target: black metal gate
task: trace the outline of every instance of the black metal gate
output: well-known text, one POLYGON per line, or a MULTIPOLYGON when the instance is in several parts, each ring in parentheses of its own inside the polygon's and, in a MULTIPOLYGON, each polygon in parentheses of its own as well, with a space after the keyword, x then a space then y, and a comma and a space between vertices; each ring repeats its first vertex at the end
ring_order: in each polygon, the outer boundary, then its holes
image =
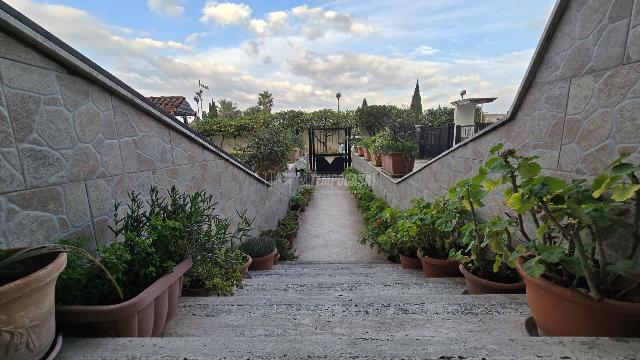
POLYGON ((454 126, 452 124, 444 127, 430 127, 422 125, 416 127, 417 133, 417 142, 419 146, 419 158, 433 158, 444 152, 453 146, 454 126))
POLYGON ((344 128, 313 128, 309 129, 309 168, 319 174, 341 174, 345 168, 351 166, 351 127, 344 128))

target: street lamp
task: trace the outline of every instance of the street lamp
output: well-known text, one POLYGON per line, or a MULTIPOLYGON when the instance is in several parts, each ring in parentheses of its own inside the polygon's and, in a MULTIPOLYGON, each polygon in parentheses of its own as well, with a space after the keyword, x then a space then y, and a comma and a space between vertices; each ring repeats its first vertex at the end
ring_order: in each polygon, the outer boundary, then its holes
POLYGON ((340 102, 341 94, 342 93, 338 92, 336 93, 336 97, 338 101, 338 113, 339 111, 339 106, 340 102))

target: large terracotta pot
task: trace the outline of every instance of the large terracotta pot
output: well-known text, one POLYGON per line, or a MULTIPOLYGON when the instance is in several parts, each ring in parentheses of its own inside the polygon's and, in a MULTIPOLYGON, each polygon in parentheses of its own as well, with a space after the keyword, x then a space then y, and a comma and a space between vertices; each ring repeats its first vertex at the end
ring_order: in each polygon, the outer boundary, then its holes
POLYGON ((274 258, 277 253, 277 249, 274 249, 273 252, 265 256, 256 258, 252 258, 252 262, 249 267, 249 270, 256 271, 273 270, 273 264, 274 258))
POLYGON ((374 152, 373 157, 373 162, 372 160, 373 165, 377 167, 381 167, 382 165, 382 156, 379 154, 375 154, 374 152))
POLYGON ((243 267, 241 271, 241 275, 243 279, 247 279, 248 277, 248 271, 250 266, 252 262, 252 258, 248 255, 246 255, 247 259, 247 260, 243 267))
POLYGON ((171 273, 166 274, 152 284, 137 296, 125 302, 113 305, 96 305, 86 306, 82 305, 62 306, 56 306, 56 318, 65 335, 84 337, 157 337, 161 335, 166 325, 176 315, 177 303, 181 294, 183 274, 193 265, 190 257, 177 264, 171 273))
POLYGON ((39 359, 45 356, 54 341, 56 333, 55 312, 55 286, 58 277, 65 267, 67 262, 67 253, 60 253, 49 256, 38 256, 44 262, 36 271, 0 287, 0 358, 7 360, 22 360, 39 359))
POLYGON ((365 155, 365 159, 368 161, 371 161, 372 159, 370 150, 365 148, 364 151, 365 155))
POLYGON ((422 264, 423 273, 425 277, 431 278, 448 277, 458 277, 462 276, 462 275, 459 269, 459 263, 454 261, 436 259, 425 256, 418 249, 418 256, 422 264))
POLYGON ((412 172, 415 164, 415 159, 405 153, 389 153, 382 156, 382 166, 385 171, 392 177, 401 177, 406 175, 412 172))
POLYGON ((356 146, 357 151, 357 155, 361 157, 364 157, 365 156, 365 152, 363 147, 361 146, 356 146))
POLYGON ((526 283, 526 290, 527 300, 540 334, 544 336, 612 337, 640 337, 640 303, 625 302, 608 299, 597 301, 576 291, 556 285, 542 277, 534 278, 527 275, 523 268, 523 259, 519 258, 517 262, 517 270, 526 283))
POLYGON ((420 259, 416 257, 417 258, 406 256, 400 253, 399 255, 400 259, 401 268, 404 269, 422 269, 422 264, 420 259))
POLYGON ((525 285, 523 281, 516 283, 499 283, 486 280, 476 276, 469 272, 463 264, 459 264, 459 270, 465 278, 468 294, 472 295, 489 294, 521 294, 525 293, 525 285))
POLYGON ((274 266, 279 264, 280 255, 277 249, 276 250, 276 254, 273 259, 273 264, 274 266))

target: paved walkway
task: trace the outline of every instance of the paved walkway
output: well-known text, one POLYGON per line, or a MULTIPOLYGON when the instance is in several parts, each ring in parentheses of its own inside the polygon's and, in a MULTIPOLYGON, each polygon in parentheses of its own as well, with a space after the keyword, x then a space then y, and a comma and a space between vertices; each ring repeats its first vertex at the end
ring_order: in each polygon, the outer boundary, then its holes
POLYGON ((299 261, 342 262, 352 262, 385 261, 384 257, 378 254, 368 246, 357 243, 364 226, 362 218, 356 207, 356 202, 352 195, 347 191, 345 182, 343 178, 331 179, 318 178, 316 184, 316 190, 305 212, 302 212, 296 247, 299 261))

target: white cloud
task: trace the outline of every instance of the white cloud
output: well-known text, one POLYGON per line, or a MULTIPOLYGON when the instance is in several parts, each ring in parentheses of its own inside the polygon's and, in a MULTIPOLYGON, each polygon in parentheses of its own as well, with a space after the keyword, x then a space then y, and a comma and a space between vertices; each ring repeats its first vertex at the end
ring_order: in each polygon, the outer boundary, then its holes
POLYGON ((296 17, 303 20, 305 24, 302 31, 302 35, 309 39, 315 39, 323 36, 327 31, 333 31, 345 33, 349 33, 361 36, 370 35, 376 31, 375 27, 370 24, 356 20, 348 14, 337 12, 333 10, 324 11, 322 7, 317 7, 311 8, 306 5, 291 8, 291 13, 296 17))
POLYGON ((264 20, 262 19, 251 19, 249 23, 249 28, 255 33, 260 36, 270 36, 274 35, 281 34, 288 28, 288 24, 289 14, 284 11, 273 11, 275 12, 270 12, 266 15, 264 20))
POLYGON ((413 50, 412 55, 421 55, 428 56, 440 53, 440 50, 432 48, 431 46, 425 45, 417 48, 413 50))
POLYGON ((26 14, 33 20, 81 51, 91 51, 93 55, 112 57, 126 56, 144 58, 150 56, 152 51, 158 51, 165 52, 169 50, 173 51, 186 52, 190 51, 191 47, 176 41, 167 41, 154 39, 132 29, 107 25, 99 19, 82 10, 68 6, 36 3, 32 0, 9 0, 10 4, 20 11, 26 14), (133 37, 137 32, 138 36, 133 37))
POLYGON ((174 17, 179 17, 184 13, 184 8, 181 4, 181 1, 177 0, 148 0, 147 3, 150 9, 154 12, 162 14, 167 16, 174 17))
MULTIPOLYGON (((257 92, 267 89, 274 93, 276 110, 291 108, 315 109, 335 106, 335 92, 342 91, 341 108, 356 108, 365 96, 371 104, 409 105, 416 78, 419 78, 424 108, 456 100, 461 89, 467 89, 470 96, 499 96, 498 101, 486 106, 485 111, 505 112, 509 106, 533 51, 518 51, 496 56, 478 57, 446 55, 452 60, 429 61, 413 56, 415 52, 429 53, 437 50, 425 45, 413 50, 401 49, 397 53, 369 51, 370 41, 386 41, 387 32, 377 33, 372 40, 360 38, 377 27, 346 14, 320 8, 299 7, 284 11, 274 11, 259 19, 252 19, 250 7, 235 3, 242 11, 233 16, 210 13, 207 21, 229 25, 238 22, 258 35, 227 47, 204 47, 205 41, 198 41, 207 32, 195 32, 187 36, 183 42, 155 39, 152 34, 142 35, 138 29, 117 29, 86 12, 72 7, 37 3, 33 0, 9 0, 12 5, 83 53, 94 59, 127 83, 145 95, 184 95, 190 100, 199 79, 212 87, 205 97, 229 98, 244 108, 255 104, 257 92)), ((214 7, 224 4, 209 2, 214 7)))
POLYGON ((227 2, 223 3, 219 3, 215 1, 208 1, 202 10, 203 15, 199 18, 203 23, 214 22, 222 26, 237 25, 247 22, 250 18, 252 11, 248 5, 241 3, 237 4, 227 2))

